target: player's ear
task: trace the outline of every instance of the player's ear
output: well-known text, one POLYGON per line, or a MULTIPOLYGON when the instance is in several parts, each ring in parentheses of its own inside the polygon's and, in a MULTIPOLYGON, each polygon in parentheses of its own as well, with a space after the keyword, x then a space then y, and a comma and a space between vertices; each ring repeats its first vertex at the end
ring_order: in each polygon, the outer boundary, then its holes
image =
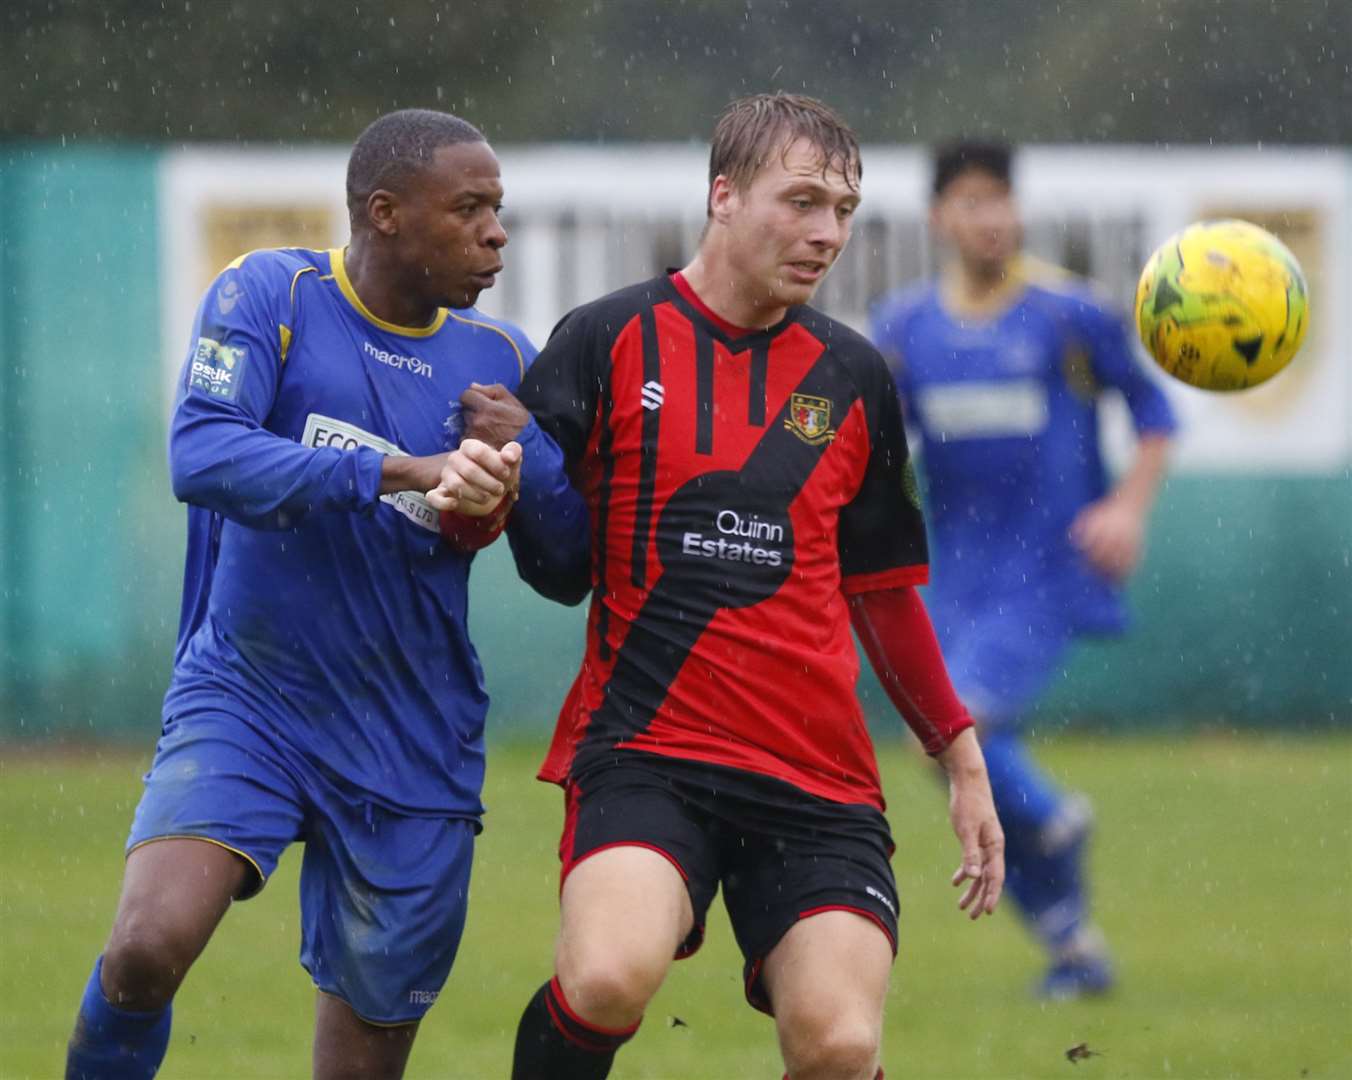
POLYGON ((729 178, 721 174, 713 179, 710 189, 708 203, 710 220, 722 224, 726 223, 736 197, 736 192, 729 178))
POLYGON ((929 210, 929 228, 931 235, 942 236, 946 235, 945 227, 946 223, 943 213, 943 204, 942 199, 937 197, 931 200, 929 210))
POLYGON ((378 189, 369 195, 366 204, 368 221, 372 229, 387 236, 392 236, 398 233, 397 207, 398 201, 396 194, 384 189, 378 189))

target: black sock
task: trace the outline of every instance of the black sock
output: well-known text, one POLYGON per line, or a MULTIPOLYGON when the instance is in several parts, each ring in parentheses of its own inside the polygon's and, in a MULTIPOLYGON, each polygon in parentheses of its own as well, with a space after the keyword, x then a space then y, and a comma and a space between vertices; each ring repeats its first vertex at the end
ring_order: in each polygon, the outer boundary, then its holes
POLYGON ((525 1009, 518 1029, 511 1080, 604 1080, 609 1074, 617 1049, 633 1036, 639 1025, 623 1030, 603 1029, 590 1024, 576 1015, 568 1004, 556 977, 539 989, 525 1009))

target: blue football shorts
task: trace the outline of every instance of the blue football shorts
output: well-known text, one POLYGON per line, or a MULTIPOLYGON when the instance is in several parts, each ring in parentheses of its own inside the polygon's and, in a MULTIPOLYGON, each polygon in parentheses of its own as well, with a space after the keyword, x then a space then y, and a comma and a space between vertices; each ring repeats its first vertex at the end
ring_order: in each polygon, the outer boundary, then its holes
POLYGON ((362 1018, 377 1025, 419 1021, 437 997, 451 969, 465 924, 472 852, 478 825, 473 819, 403 816, 346 792, 261 730, 224 711, 196 711, 166 722, 133 822, 126 850, 157 839, 184 837, 206 839, 232 850, 250 863, 257 875, 241 898, 257 894, 273 871, 283 850, 295 840, 306 844, 301 873, 302 938, 300 960, 320 990, 346 1002, 362 1018))

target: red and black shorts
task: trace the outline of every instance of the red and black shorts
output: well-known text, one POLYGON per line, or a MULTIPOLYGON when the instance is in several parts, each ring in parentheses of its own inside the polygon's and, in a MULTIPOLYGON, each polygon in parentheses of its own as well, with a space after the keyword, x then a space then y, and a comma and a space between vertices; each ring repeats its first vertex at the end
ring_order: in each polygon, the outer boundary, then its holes
POLYGON ((744 976, 747 1001, 758 1010, 774 1013, 759 976, 764 959, 796 921, 829 910, 849 910, 875 921, 896 953, 898 896, 890 861, 893 845, 888 824, 880 811, 870 805, 833 803, 804 792, 784 782, 738 769, 632 751, 619 751, 578 772, 567 785, 565 823, 560 846, 563 879, 580 861, 610 846, 643 846, 668 858, 686 881, 694 913, 694 928, 676 956, 689 956, 702 944, 706 914, 720 885, 735 936, 745 960, 744 976))

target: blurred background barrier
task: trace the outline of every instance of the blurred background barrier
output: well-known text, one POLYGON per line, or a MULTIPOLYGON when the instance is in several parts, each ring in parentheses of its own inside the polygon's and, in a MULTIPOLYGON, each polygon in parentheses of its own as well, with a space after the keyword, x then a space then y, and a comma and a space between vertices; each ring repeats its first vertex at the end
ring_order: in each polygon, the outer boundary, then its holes
MULTIPOLYGON (((148 736, 156 730, 177 620, 184 516, 169 492, 164 455, 166 409, 198 296, 214 273, 241 252, 270 245, 340 245, 346 236, 342 147, 254 150, 210 145, 186 149, 97 149, 31 141, 0 146, 0 738, 148 736)), ((1226 725, 1328 726, 1352 723, 1352 154, 1343 148, 1185 150, 1102 146, 1094 148, 1030 147, 1020 158, 1018 183, 1033 253, 1091 277, 1125 306, 1146 253, 1167 234, 1197 217, 1244 216, 1280 234, 1305 265, 1312 297, 1312 326, 1303 352, 1289 371, 1265 387, 1227 398, 1167 384, 1185 424, 1175 468, 1153 522, 1147 562, 1131 585, 1138 631, 1122 641, 1078 649, 1043 712, 1111 727, 1226 725)), ((521 323, 539 344, 569 307, 688 258, 703 221, 705 151, 692 146, 659 144, 622 150, 575 146, 499 147, 507 193, 507 270, 483 309, 521 323)), ((543 731, 551 722, 581 653, 582 614, 539 601, 517 582, 503 544, 478 559, 471 622, 494 696, 493 729, 543 731)), ((851 245, 821 292, 819 307, 861 328, 870 302, 886 289, 931 273, 935 259, 925 230, 926 156, 916 148, 865 147, 865 200, 851 245)), ((1105 431, 1111 447, 1125 446, 1125 419, 1110 409, 1105 431)), ((886 702, 866 675, 864 696, 880 718, 886 702)))
POLYGON ((169 493, 165 454, 163 367, 159 360, 161 312, 156 182, 159 154, 127 149, 67 149, 36 145, 9 147, 0 163, 0 565, 0 733, 13 736, 144 734, 154 731, 174 638, 183 541, 183 513, 169 493))

